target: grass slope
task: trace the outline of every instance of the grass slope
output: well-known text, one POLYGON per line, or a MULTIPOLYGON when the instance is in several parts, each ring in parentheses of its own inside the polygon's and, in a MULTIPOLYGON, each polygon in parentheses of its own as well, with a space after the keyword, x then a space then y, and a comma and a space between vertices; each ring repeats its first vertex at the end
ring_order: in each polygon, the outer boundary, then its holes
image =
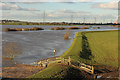
POLYGON ((47 67, 47 68, 32 76, 31 76, 27 78, 32 78, 32 80, 36 79, 34 78, 39 78, 44 79, 48 78, 49 80, 54 79, 56 80, 61 79, 70 79, 68 78, 73 79, 71 78, 76 79, 74 78, 78 79, 83 80, 86 78, 91 78, 90 75, 83 71, 81 71, 77 69, 67 65, 59 64, 53 64, 47 67))
POLYGON ((96 32, 92 31, 94 32, 80 32, 76 33, 76 36, 74 40, 73 41, 72 45, 70 47, 61 57, 66 57, 71 56, 71 57, 74 61, 78 61, 76 60, 83 62, 87 64, 99 64, 111 66, 116 67, 118 66, 118 31, 102 31, 96 32))

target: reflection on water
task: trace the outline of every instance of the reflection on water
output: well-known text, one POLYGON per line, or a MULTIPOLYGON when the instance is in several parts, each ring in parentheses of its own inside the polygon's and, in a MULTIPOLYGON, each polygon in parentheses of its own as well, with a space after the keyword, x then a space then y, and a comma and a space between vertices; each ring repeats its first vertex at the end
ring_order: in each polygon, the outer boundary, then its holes
MULTIPOLYGON (((7 42, 15 42, 21 45, 23 49, 21 53, 21 54, 14 59, 20 63, 30 64, 31 63, 37 60, 50 57, 53 57, 53 50, 55 47, 56 51, 56 56, 59 56, 63 54, 66 49, 70 46, 74 37, 75 32, 82 31, 84 30, 70 30, 71 38, 70 40, 64 40, 64 35, 66 31, 66 30, 59 30, 55 31, 57 30, 52 31, 48 29, 51 27, 57 27, 55 26, 40 26, 42 27, 46 29, 47 30, 39 31, 29 31, 13 32, 3 32, 3 38, 2 43, 5 44, 7 42)), ((101 30, 114 29, 118 29, 113 27, 107 26, 103 26, 102 25, 101 30)), ((25 26, 11 25, 5 25, 4 24, 3 29, 7 27, 19 27, 24 28, 25 26)), ((4 62, 8 62, 6 61, 3 62, 3 66, 6 66, 6 64, 4 64, 4 62)), ((85 30, 83 31, 94 30, 92 29, 87 29, 89 30, 85 30)), ((33 26, 27 26, 28 27, 35 27, 33 26)), ((70 26, 66 26, 64 27, 68 27, 70 26)))

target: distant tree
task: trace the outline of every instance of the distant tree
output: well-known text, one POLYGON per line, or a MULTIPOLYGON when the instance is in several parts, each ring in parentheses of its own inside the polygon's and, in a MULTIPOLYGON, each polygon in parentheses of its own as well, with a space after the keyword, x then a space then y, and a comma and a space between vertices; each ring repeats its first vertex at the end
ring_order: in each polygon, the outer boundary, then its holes
POLYGON ((12 59, 13 59, 18 55, 21 53, 22 53, 22 49, 20 45, 19 45, 15 42, 8 42, 4 44, 3 47, 3 54, 4 54, 8 57, 12 59))

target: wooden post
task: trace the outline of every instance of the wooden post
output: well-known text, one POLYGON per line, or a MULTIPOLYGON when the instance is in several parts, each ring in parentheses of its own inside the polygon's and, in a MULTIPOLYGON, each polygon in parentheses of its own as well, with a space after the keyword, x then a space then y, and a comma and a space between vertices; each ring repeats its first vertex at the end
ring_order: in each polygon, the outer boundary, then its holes
POLYGON ((64 63, 64 58, 62 58, 62 63, 64 63))
POLYGON ((97 79, 97 75, 95 74, 93 75, 94 79, 97 79))
POLYGON ((46 62, 46 66, 44 67, 47 67, 47 59, 46 62))
POLYGON ((63 57, 63 63, 65 63, 65 59, 63 57))
POLYGON ((38 64, 38 66, 41 66, 41 61, 39 61, 38 64))
POLYGON ((92 71, 91 71, 93 75, 94 73, 94 67, 92 65, 92 71))
POLYGON ((70 55, 68 61, 69 65, 71 65, 71 60, 70 55))
POLYGON ((41 67, 43 67, 42 62, 41 60, 41 67))

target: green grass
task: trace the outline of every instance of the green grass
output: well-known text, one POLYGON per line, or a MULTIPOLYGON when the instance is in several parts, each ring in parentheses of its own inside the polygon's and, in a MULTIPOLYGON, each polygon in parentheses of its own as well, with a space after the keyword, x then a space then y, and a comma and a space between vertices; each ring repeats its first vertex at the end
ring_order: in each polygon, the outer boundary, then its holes
POLYGON ((100 31, 98 32, 80 32, 76 33, 76 35, 75 39, 74 39, 72 44, 68 49, 61 57, 65 57, 63 58, 70 56, 71 56, 71 57, 73 61, 77 61, 84 62, 84 63, 94 65, 92 64, 99 65, 97 64, 102 65, 104 65, 116 67, 118 66, 118 31, 100 31), (82 34, 80 33, 84 33, 84 34, 87 39, 86 41, 82 38, 82 34), (89 54, 89 52, 90 50, 91 52, 91 54, 89 54), (88 47, 84 47, 86 46, 88 45, 88 47), (89 42, 88 43, 88 44, 85 43, 89 42), (87 50, 88 50, 88 51, 84 51, 87 50), (90 59, 87 59, 88 58, 90 59))
MULTIPOLYGON (((63 78, 61 79, 63 79, 67 78, 65 79, 77 78, 77 79, 81 78, 85 78, 84 72, 81 72, 80 70, 67 65, 59 64, 53 64, 49 66, 45 69, 41 71, 36 74, 35 74, 31 76, 26 78, 32 78, 32 80, 35 80, 33 79, 37 80, 35 78, 46 79, 46 78, 50 80, 51 79, 57 79, 55 80, 63 78)), ((89 76, 88 77, 89 79, 89 76)))
POLYGON ((53 64, 49 66, 47 67, 49 68, 47 68, 32 76, 28 77, 29 78, 54 78, 58 76, 59 75, 60 77, 60 73, 62 75, 61 73, 65 70, 69 69, 68 68, 68 67, 57 64, 53 64))

